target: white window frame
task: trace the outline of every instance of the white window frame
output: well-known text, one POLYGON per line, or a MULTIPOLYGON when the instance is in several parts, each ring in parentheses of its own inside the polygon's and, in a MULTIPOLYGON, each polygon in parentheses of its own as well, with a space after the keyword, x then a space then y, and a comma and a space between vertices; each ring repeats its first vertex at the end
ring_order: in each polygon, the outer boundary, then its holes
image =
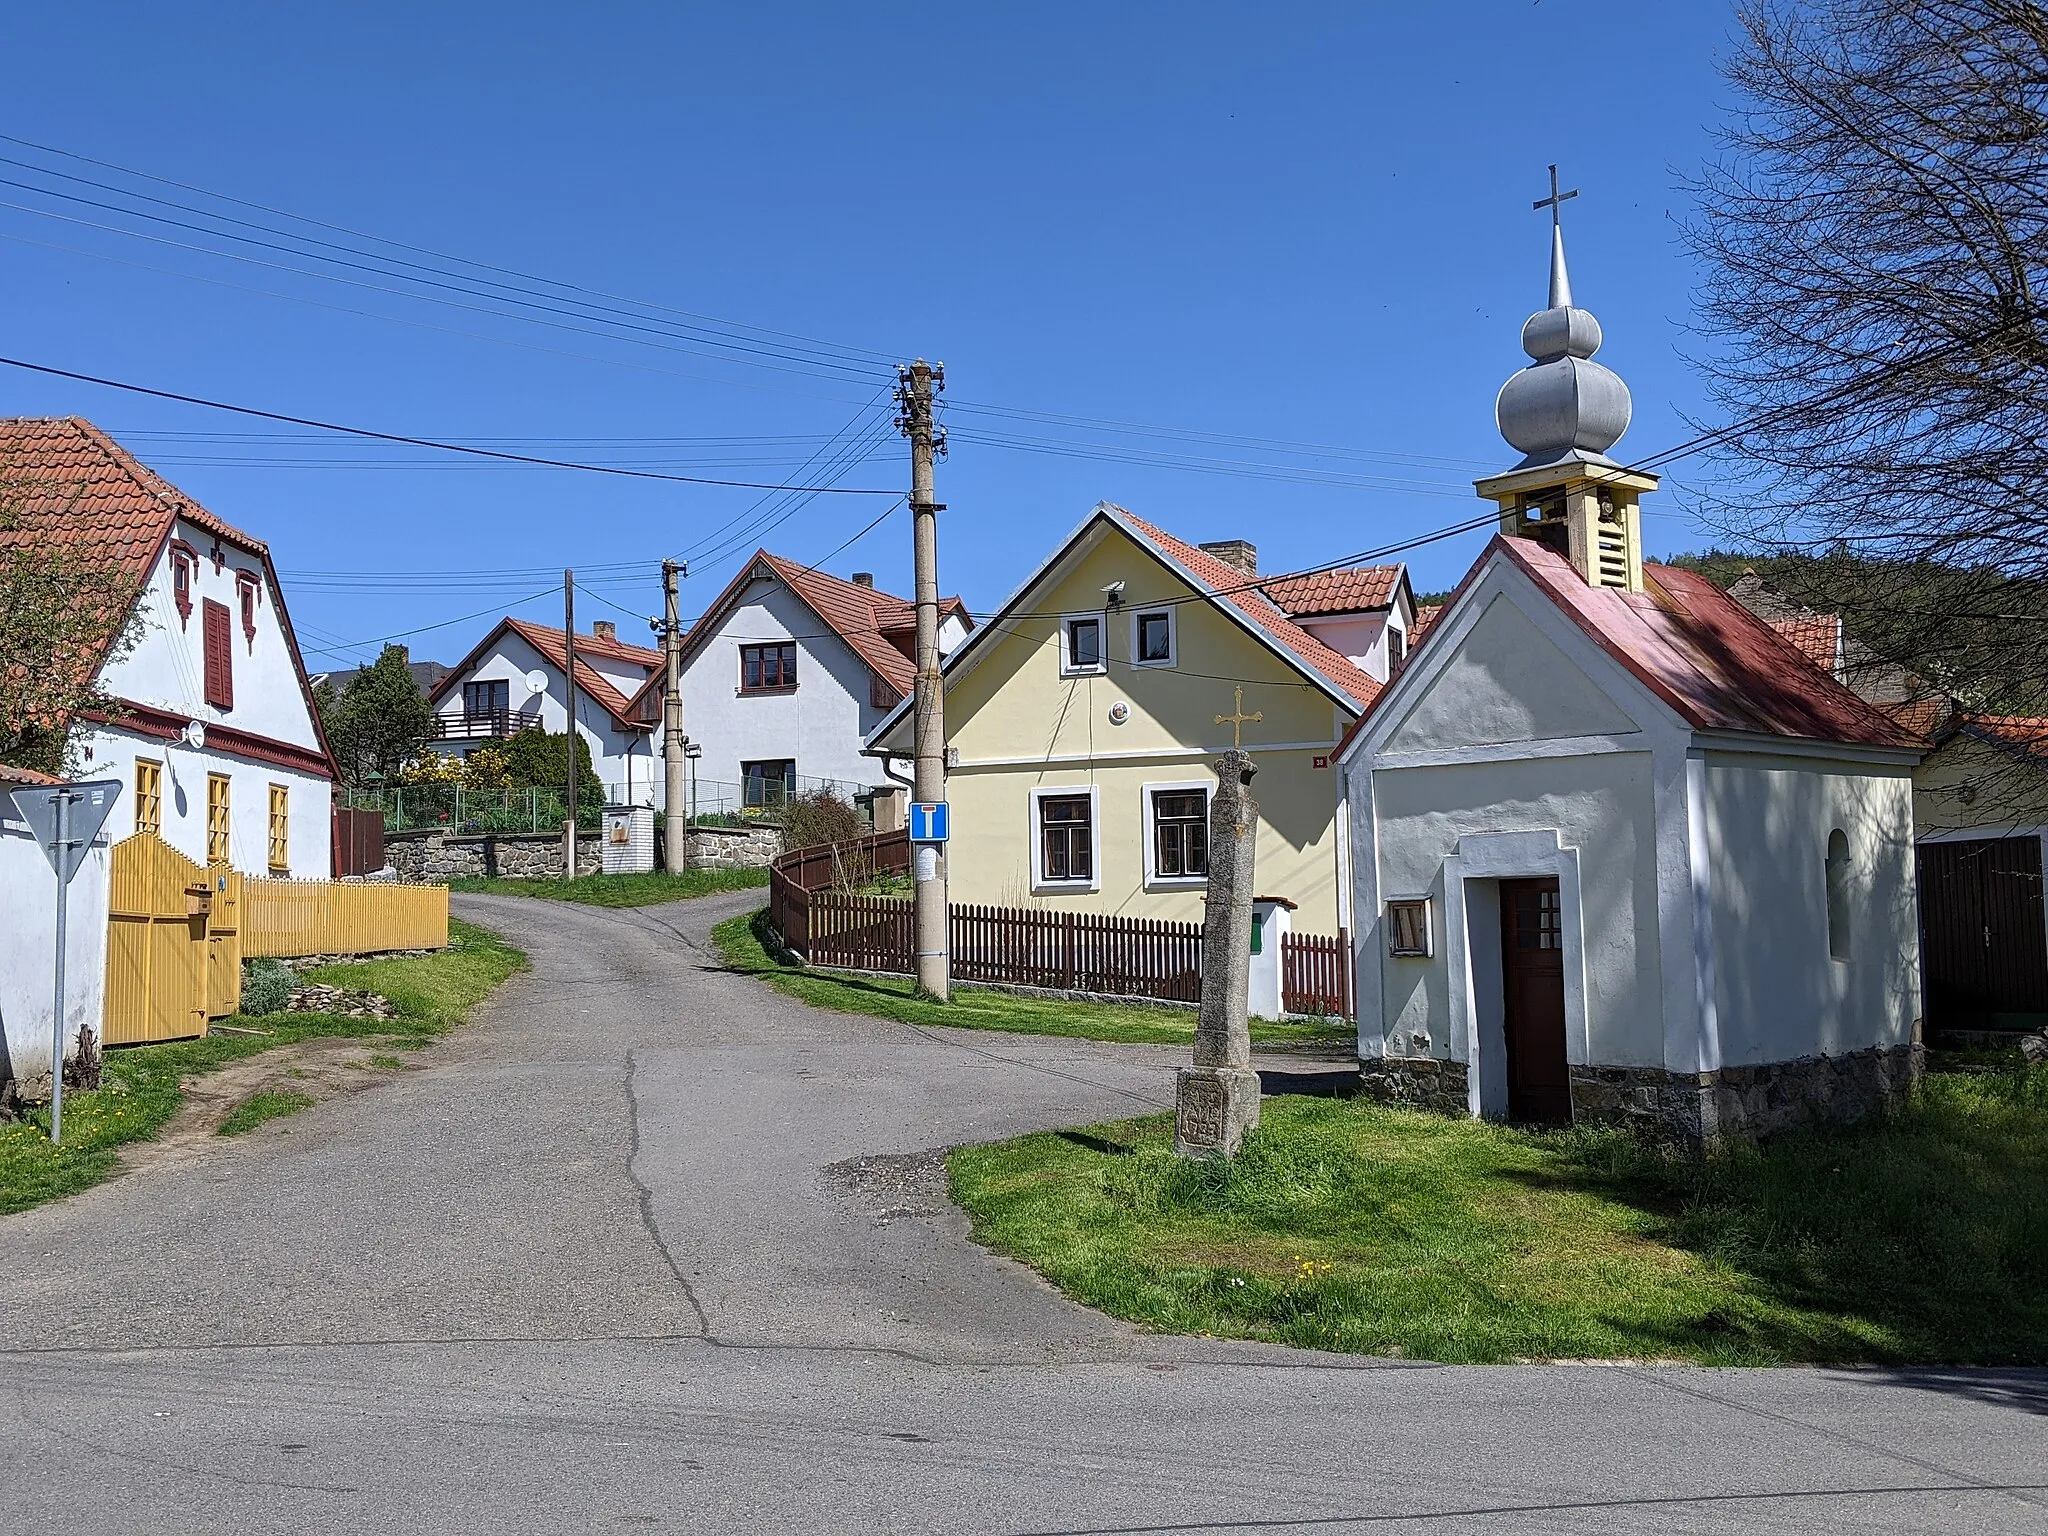
POLYGON ((1098 785, 1037 786, 1031 790, 1028 805, 1028 836, 1032 890, 1034 894, 1051 894, 1097 892, 1101 887, 1104 845, 1098 785), (1090 825, 1092 841, 1091 876, 1085 880, 1069 879, 1047 879, 1043 867, 1043 825, 1040 807, 1042 801, 1051 798, 1071 798, 1084 796, 1090 801, 1090 825))
POLYGON ((1060 676, 1105 676, 1108 670, 1107 645, 1107 623, 1101 610, 1090 610, 1060 615, 1057 637, 1060 676), (1070 640, 1070 625, 1076 621, 1091 621, 1097 626, 1098 640, 1098 662, 1091 666, 1077 666, 1072 663, 1070 640))
POLYGON ((1163 875, 1158 872, 1155 794, 1201 791, 1206 815, 1217 784, 1212 779, 1147 783, 1141 785, 1145 883, 1147 889, 1200 889, 1207 886, 1207 874, 1193 876, 1163 875))
POLYGON ((1176 609, 1172 606, 1156 606, 1132 608, 1129 633, 1131 665, 1135 668, 1171 668, 1177 665, 1178 624, 1176 609), (1143 618, 1164 615, 1168 626, 1168 654, 1164 659, 1142 660, 1139 643, 1140 623, 1143 618))

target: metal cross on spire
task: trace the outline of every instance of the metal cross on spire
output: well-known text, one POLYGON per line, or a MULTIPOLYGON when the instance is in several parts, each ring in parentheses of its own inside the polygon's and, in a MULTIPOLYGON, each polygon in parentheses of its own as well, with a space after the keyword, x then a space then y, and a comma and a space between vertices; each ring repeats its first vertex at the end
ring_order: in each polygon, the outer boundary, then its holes
POLYGON ((1549 198, 1534 201, 1532 206, 1535 210, 1550 209, 1553 220, 1553 244, 1550 283, 1549 307, 1553 309, 1572 307, 1572 297, 1565 262, 1561 225, 1561 204, 1579 195, 1578 190, 1559 191, 1558 165, 1552 164, 1548 167, 1551 191, 1549 198))
POLYGON ((1262 723, 1263 717, 1262 710, 1247 714, 1242 710, 1243 690, 1241 685, 1235 688, 1235 704, 1234 713, 1228 716, 1219 714, 1214 717, 1217 725, 1228 723, 1233 725, 1233 751, 1242 751, 1241 728, 1244 723, 1262 723))

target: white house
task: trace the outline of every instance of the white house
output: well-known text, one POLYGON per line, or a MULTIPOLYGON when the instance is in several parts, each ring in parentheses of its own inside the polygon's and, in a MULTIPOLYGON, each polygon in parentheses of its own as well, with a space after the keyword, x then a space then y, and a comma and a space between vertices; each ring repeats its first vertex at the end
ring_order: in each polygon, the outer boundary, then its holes
MULTIPOLYGON (((685 733, 701 754, 693 763, 699 805, 773 806, 792 793, 829 783, 848 795, 878 788, 901 789, 863 749, 867 733, 910 693, 914 679, 915 608, 911 602, 876 589, 866 572, 842 579, 761 550, 754 555, 687 633, 681 659, 685 733)), ((940 602, 939 646, 949 653, 973 627, 964 605, 956 596, 940 602)), ((658 722, 664 680, 657 669, 632 703, 634 717, 658 722)))
POLYGON ((1554 248, 1551 307, 1528 321, 1522 341, 1535 361, 1501 391, 1498 423, 1524 460, 1476 488, 1500 507, 1500 530, 1414 652, 1339 748, 1355 894, 1359 1048, 1369 1088, 1457 1111, 1541 1122, 1636 1118, 1692 1143, 1867 1113, 1918 1074, 1920 998, 1914 892, 1912 776, 1920 740, 1807 660, 1769 625, 1701 577, 1642 561, 1638 504, 1657 482, 1606 457, 1629 420, 1626 387, 1591 358, 1601 338, 1593 316, 1572 306, 1560 239, 1554 248))
MULTIPOLYGON (((0 420, 0 448, 11 526, 0 530, 0 548, 61 542, 85 545, 114 565, 132 592, 129 644, 95 663, 96 684, 109 706, 70 723, 70 743, 80 779, 115 781, 123 791, 101 835, 110 844, 147 829, 199 864, 228 864, 248 874, 326 878, 330 874, 332 763, 267 546, 194 503, 83 419, 0 420)), ((0 832, 0 1014, 15 1060, 27 1041, 49 1048, 53 877, 24 828, 12 823, 0 832)), ((75 883, 69 989, 78 1002, 66 1030, 99 1020, 107 916, 104 855, 97 852, 75 883)))
MULTIPOLYGON (((567 718, 566 653, 564 630, 506 617, 432 688, 427 697, 438 721, 435 747, 460 754, 534 726, 561 735, 567 718), (543 684, 538 693, 529 686, 529 677, 543 684)), ((601 620, 575 639, 576 722, 609 802, 651 805, 659 803, 661 771, 655 721, 639 717, 629 702, 651 675, 658 675, 662 664, 660 652, 618 641, 614 624, 601 620)))

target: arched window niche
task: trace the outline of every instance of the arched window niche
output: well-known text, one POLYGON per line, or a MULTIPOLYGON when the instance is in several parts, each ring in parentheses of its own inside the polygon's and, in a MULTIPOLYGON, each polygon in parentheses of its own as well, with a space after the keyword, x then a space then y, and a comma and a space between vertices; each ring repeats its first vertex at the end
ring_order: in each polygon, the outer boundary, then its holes
POLYGON ((1851 958, 1851 939, 1849 874, 1851 865, 1848 838, 1842 829, 1836 828, 1829 834, 1826 859, 1826 898, 1829 953, 1832 959, 1840 963, 1851 958))

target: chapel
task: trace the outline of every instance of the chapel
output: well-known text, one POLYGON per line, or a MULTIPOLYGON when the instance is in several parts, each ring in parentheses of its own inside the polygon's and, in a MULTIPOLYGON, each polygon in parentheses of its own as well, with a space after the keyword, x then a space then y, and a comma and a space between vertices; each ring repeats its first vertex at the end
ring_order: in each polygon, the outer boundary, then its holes
POLYGON ((1915 909, 1912 774, 1925 743, 1810 662, 1774 629, 1702 577, 1643 558, 1639 510, 1659 479, 1609 456, 1631 419, 1628 387, 1600 362, 1601 326, 1573 300, 1554 195, 1549 302, 1521 331, 1529 361, 1498 393, 1496 423, 1520 461, 1475 485, 1500 510, 1498 531, 1398 673, 1336 751, 1353 894, 1359 1052, 1366 1091, 1451 1112, 1542 1124, 1624 1121, 1693 1146, 1873 1113, 1921 1071, 1919 951, 1915 909))

